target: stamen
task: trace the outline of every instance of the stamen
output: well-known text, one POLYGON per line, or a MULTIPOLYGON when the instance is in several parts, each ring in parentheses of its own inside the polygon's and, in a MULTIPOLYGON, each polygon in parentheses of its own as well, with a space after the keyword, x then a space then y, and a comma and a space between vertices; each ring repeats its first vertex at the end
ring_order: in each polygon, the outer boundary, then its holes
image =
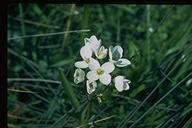
POLYGON ((104 70, 100 68, 99 67, 96 71, 96 72, 98 75, 102 75, 104 72, 104 70))
POLYGON ((90 63, 90 58, 86 58, 88 59, 85 59, 85 61, 87 64, 90 63))

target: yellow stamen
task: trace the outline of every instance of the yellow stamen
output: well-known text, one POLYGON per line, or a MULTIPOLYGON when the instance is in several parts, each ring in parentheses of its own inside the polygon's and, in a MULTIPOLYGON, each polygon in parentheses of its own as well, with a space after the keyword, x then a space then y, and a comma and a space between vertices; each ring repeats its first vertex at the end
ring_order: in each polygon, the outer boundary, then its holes
POLYGON ((85 59, 85 61, 87 64, 90 63, 90 58, 86 58, 88 59, 85 59))
POLYGON ((96 72, 98 75, 102 75, 104 72, 104 70, 100 68, 99 67, 96 71, 96 72))

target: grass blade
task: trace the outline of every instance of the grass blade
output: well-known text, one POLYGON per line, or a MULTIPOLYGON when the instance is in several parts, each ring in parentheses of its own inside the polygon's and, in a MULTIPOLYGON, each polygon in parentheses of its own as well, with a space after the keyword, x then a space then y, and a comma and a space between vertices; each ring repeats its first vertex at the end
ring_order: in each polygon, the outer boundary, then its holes
POLYGON ((28 35, 21 36, 17 37, 14 37, 8 38, 8 41, 13 40, 26 38, 37 37, 51 36, 63 34, 68 33, 73 33, 84 32, 88 32, 91 30, 87 29, 85 30, 75 30, 60 32, 50 33, 42 34, 28 35))
POLYGON ((178 61, 178 63, 172 68, 173 69, 169 71, 169 72, 157 85, 150 93, 143 101, 143 102, 138 105, 140 106, 138 106, 134 109, 132 109, 134 110, 130 112, 129 115, 126 116, 124 120, 121 121, 118 127, 123 127, 126 125, 126 124, 134 115, 143 105, 151 96, 159 87, 167 78, 174 70, 175 72, 175 70, 178 66, 180 63, 180 61, 178 61), (121 125, 122 123, 122 126, 121 125))
POLYGON ((70 86, 70 85, 65 75, 64 75, 62 70, 60 69, 59 68, 59 73, 61 78, 62 84, 65 91, 70 99, 73 106, 74 107, 77 109, 80 107, 80 104, 73 90, 72 86, 70 86))
POLYGON ((152 110, 154 109, 157 104, 158 104, 163 100, 172 92, 182 83, 187 79, 192 76, 192 72, 185 77, 178 83, 174 86, 163 96, 151 107, 141 116, 139 117, 141 118, 139 118, 135 121, 134 122, 130 127, 131 128, 134 126, 145 116, 152 110))

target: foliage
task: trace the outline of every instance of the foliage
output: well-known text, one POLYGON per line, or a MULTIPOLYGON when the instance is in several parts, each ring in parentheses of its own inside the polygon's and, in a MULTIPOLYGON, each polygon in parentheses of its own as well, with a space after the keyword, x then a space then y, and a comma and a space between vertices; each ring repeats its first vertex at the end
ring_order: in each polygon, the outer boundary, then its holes
POLYGON ((8 56, 7 60, 8 72, 8 123, 9 127, 26 128, 47 128, 78 127, 87 127, 91 126, 100 127, 112 127, 163 128, 173 127, 174 128, 188 128, 192 127, 192 50, 192 24, 191 5, 118 5, 114 4, 98 5, 93 5, 33 4, 10 4, 8 7, 8 56), (108 47, 111 45, 121 45, 124 50, 124 56, 132 62, 132 65, 117 71, 131 80, 130 90, 121 92, 117 92, 112 84, 109 89, 102 88, 104 92, 98 92, 97 95, 87 95, 85 82, 78 85, 73 83, 73 74, 75 70, 74 63, 80 58, 79 51, 80 47, 84 44, 84 38, 95 34, 108 47), (34 35, 31 37, 21 38, 25 35, 34 35), (53 33, 50 35, 45 35, 48 33, 53 33))

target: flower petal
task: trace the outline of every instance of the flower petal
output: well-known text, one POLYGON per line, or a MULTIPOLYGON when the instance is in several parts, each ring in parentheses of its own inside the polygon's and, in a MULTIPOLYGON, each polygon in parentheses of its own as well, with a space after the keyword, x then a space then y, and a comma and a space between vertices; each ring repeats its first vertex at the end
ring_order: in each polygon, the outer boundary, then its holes
POLYGON ((123 89, 123 83, 124 85, 123 81, 124 77, 122 76, 117 76, 116 78, 115 76, 114 82, 115 80, 115 85, 116 89, 120 92, 123 91, 124 87, 123 89))
POLYGON ((90 70, 96 71, 95 70, 100 67, 100 63, 95 59, 91 58, 91 62, 90 60, 89 66, 90 70))
POLYGON ((89 45, 93 51, 94 51, 98 50, 101 45, 101 40, 98 40, 95 35, 91 36, 90 38, 86 38, 84 39, 85 43, 85 44, 89 44, 89 45))
POLYGON ((98 80, 99 77, 97 75, 95 71, 89 71, 86 76, 88 80, 89 79, 90 81, 94 81, 98 80))
POLYGON ((129 90, 130 87, 128 83, 125 83, 123 86, 123 90, 129 90))
POLYGON ((127 59, 120 59, 114 64, 118 67, 124 67, 131 64, 131 62, 127 59))
POLYGON ((109 56, 110 60, 117 61, 122 57, 123 49, 119 46, 118 45, 114 47, 110 46, 109 51, 109 56))
POLYGON ((101 44, 101 38, 99 41, 95 35, 92 35, 90 38, 90 42, 95 46, 100 46, 101 44))
POLYGON ((98 41, 95 35, 92 35, 90 38, 91 41, 93 42, 97 42, 98 41))
POLYGON ((109 59, 112 60, 112 54, 113 50, 112 52, 113 48, 114 47, 110 46, 108 52, 109 50, 109 59))
POLYGON ((123 50, 121 46, 117 45, 116 47, 115 45, 115 48, 118 52, 120 54, 120 58, 122 58, 123 50))
POLYGON ((74 79, 74 83, 77 84, 78 84, 84 81, 86 79, 79 77, 75 77, 74 79))
POLYGON ((105 73, 99 78, 100 80, 100 82, 104 84, 105 85, 106 85, 110 84, 111 80, 111 76, 107 73, 105 73))
POLYGON ((107 73, 111 73, 115 68, 114 64, 111 62, 107 62, 105 63, 100 67, 107 73))
POLYGON ((88 45, 83 46, 80 50, 80 53, 81 57, 85 60, 86 59, 91 58, 92 54, 92 51, 90 46, 88 45))
POLYGON ((97 83, 95 81, 91 81, 87 80, 86 85, 87 89, 87 93, 90 94, 95 91, 96 87, 97 87, 97 83))
POLYGON ((88 64, 84 61, 79 61, 75 63, 75 66, 78 68, 87 68, 88 66, 88 64))
POLYGON ((124 79, 123 83, 125 84, 123 86, 124 90, 128 90, 130 88, 129 83, 130 85, 131 81, 127 79, 124 79))

